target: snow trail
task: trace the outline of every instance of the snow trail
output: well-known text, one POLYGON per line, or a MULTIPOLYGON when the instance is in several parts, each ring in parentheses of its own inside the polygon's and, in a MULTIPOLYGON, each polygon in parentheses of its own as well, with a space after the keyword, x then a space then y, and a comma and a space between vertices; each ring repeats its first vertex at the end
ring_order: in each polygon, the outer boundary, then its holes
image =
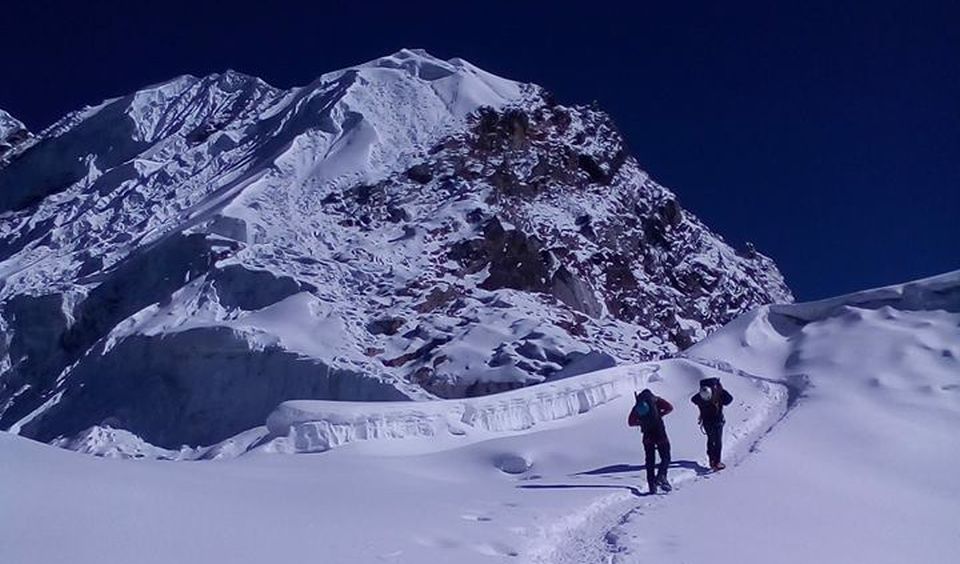
MULTIPOLYGON (((716 474, 703 470, 692 475, 686 474, 670 479, 674 490, 667 494, 649 494, 636 488, 599 498, 588 506, 544 529, 542 538, 533 544, 528 554, 529 562, 537 564, 577 564, 587 562, 618 564, 633 561, 628 546, 622 541, 626 536, 637 541, 637 535, 624 526, 638 517, 655 511, 679 491, 709 479, 716 474)), ((781 381, 749 373, 720 360, 690 356, 682 358, 706 368, 751 381, 770 402, 765 416, 751 420, 749 425, 725 429, 726 472, 731 472, 748 456, 757 451, 757 445, 773 432, 776 426, 791 413, 808 384, 807 377, 800 375, 781 381)), ((671 463, 671 470, 688 461, 674 459, 671 463)))

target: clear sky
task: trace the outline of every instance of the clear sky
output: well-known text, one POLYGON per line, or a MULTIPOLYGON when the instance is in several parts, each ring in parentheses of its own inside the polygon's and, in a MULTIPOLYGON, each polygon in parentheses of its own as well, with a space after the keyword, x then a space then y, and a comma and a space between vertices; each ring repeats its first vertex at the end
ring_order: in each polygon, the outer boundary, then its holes
POLYGON ((597 102, 613 115, 643 168, 678 194, 682 203, 733 244, 749 241, 776 260, 799 299, 812 299, 960 268, 960 2, 875 0, 871 2, 582 2, 377 2, 191 1, 142 2, 10 0, 0 10, 0 106, 37 131, 70 110, 184 73, 203 74, 233 68, 283 87, 305 84, 321 73, 409 47, 421 47, 442 58, 460 56, 495 74, 545 86, 564 104, 597 102))

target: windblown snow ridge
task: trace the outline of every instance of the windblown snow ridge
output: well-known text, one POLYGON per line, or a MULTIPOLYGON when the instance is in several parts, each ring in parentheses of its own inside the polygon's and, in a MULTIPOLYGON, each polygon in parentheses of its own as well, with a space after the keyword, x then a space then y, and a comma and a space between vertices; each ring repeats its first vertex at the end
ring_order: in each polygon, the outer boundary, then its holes
POLYGON ((469 432, 498 433, 523 431, 538 425, 583 414, 657 378, 660 363, 651 363, 623 369, 618 368, 591 373, 560 382, 540 385, 534 389, 517 390, 474 399, 425 402, 358 403, 346 402, 300 401, 283 402, 268 418, 267 426, 272 435, 287 438, 285 452, 319 452, 355 441, 439 436, 444 434, 463 435, 469 432))
POLYGON ((869 309, 878 309, 889 306, 908 311, 924 311, 943 310, 955 313, 960 311, 960 271, 953 271, 923 279, 901 284, 892 285, 813 302, 771 306, 771 311, 801 319, 808 320, 827 317, 835 309, 846 306, 852 306, 869 309))

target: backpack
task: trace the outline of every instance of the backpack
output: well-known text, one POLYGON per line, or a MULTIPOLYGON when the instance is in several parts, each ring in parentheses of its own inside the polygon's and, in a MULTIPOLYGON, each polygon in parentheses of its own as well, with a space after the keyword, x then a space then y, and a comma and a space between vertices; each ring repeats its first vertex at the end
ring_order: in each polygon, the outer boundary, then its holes
POLYGON ((719 378, 715 377, 705 378, 701 379, 699 383, 701 388, 705 387, 709 387, 714 389, 718 387, 720 383, 719 378))
MULTIPOLYGON (((723 391, 720 382, 719 378, 713 377, 700 379, 700 388, 702 389, 706 387, 710 388, 712 392, 712 397, 710 401, 716 412, 720 422, 724 422, 722 395, 723 391)), ((703 408, 701 408, 701 414, 697 421, 702 430, 705 434, 703 419, 703 408)))
POLYGON ((635 393, 635 404, 632 408, 628 416, 628 426, 633 427, 642 427, 649 428, 650 424, 660 419, 660 415, 655 402, 655 397, 648 389, 640 393, 635 393))

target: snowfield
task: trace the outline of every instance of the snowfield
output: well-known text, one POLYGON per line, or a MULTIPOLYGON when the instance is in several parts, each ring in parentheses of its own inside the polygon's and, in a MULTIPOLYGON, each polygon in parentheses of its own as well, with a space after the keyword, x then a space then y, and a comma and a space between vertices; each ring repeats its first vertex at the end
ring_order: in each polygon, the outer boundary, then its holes
POLYGON ((317 562, 491 562, 499 559, 544 563, 603 562, 872 562, 956 562, 960 556, 960 485, 954 476, 960 460, 956 431, 960 426, 960 271, 917 282, 809 304, 764 307, 742 316, 685 353, 685 358, 612 368, 483 398, 426 402, 358 402, 294 401, 282 403, 261 427, 234 438, 235 458, 223 444, 216 460, 185 462, 100 458, 56 448, 7 433, 0 435, 0 561, 7 563, 119 563, 312 561, 317 562), (668 495, 646 496, 640 437, 624 423, 636 391, 648 386, 677 407, 666 419, 675 458, 670 477, 677 489, 668 495), (724 449, 728 470, 714 475, 705 470, 704 442, 689 398, 705 376, 719 376, 736 399, 727 412, 724 449))

